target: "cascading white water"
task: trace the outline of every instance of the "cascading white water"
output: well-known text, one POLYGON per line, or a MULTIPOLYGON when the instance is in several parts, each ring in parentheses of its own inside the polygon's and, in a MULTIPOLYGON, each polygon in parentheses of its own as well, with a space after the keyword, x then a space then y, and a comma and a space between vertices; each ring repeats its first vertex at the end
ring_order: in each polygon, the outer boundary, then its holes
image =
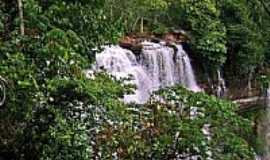
MULTIPOLYGON (((177 45, 178 52, 177 53, 177 57, 182 57, 182 63, 181 60, 175 62, 178 63, 183 64, 183 71, 180 76, 178 74, 178 76, 183 78, 185 80, 180 82, 185 85, 185 86, 193 91, 194 91, 198 92, 202 90, 200 88, 197 84, 193 70, 191 64, 190 60, 187 54, 183 49, 181 45, 177 45)), ((181 67, 181 65, 179 65, 179 70, 181 67)))
POLYGON ((119 79, 122 78, 130 78, 130 79, 127 83, 135 84, 137 88, 134 94, 130 95, 125 95, 124 99, 126 103, 132 102, 143 103, 147 101, 150 95, 151 90, 152 86, 151 79, 150 81, 149 77, 142 67, 143 66, 139 65, 134 54, 130 51, 122 48, 119 46, 108 46, 104 48, 104 51, 96 56, 96 64, 95 68, 98 70, 104 70, 119 79))
POLYGON ((170 86, 175 84, 174 67, 173 57, 174 53, 173 49, 166 46, 162 46, 158 44, 147 42, 143 42, 145 43, 142 43, 144 47, 143 46, 142 54, 140 59, 140 63, 147 72, 151 78, 152 82, 153 89, 157 89, 163 87, 170 86))
POLYGON ((124 100, 126 102, 145 103, 149 99, 151 92, 160 88, 171 86, 177 84, 181 84, 191 90, 196 92, 202 90, 197 85, 190 61, 189 57, 183 49, 181 45, 176 45, 177 52, 173 51, 175 49, 161 44, 148 42, 142 42, 143 47, 142 52, 137 58, 130 50, 124 49, 119 46, 109 46, 105 47, 103 53, 97 54, 96 59, 95 69, 99 70, 103 69, 114 76, 118 78, 126 78, 130 76, 131 80, 124 83, 131 83, 136 85, 136 89, 134 94, 129 95, 125 95, 124 100))
POLYGON ((216 90, 216 95, 219 97, 224 97, 222 96, 226 95, 227 90, 224 78, 221 76, 221 74, 220 70, 217 70, 217 78, 218 82, 216 90))

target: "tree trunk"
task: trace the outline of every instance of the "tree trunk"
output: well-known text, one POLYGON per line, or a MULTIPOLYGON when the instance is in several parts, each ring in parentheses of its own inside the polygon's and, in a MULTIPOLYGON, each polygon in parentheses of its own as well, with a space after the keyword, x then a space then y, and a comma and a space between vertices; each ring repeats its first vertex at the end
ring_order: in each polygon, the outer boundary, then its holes
POLYGON ((140 31, 140 33, 143 33, 144 31, 144 20, 142 16, 141 18, 140 31))
POLYGON ((22 36, 24 35, 25 31, 24 24, 23 9, 23 5, 22 0, 17 0, 18 8, 19 17, 20 21, 20 32, 22 36))
POLYGON ((135 31, 135 30, 140 19, 138 16, 134 23, 133 25, 132 23, 132 29, 131 30, 132 32, 135 31))

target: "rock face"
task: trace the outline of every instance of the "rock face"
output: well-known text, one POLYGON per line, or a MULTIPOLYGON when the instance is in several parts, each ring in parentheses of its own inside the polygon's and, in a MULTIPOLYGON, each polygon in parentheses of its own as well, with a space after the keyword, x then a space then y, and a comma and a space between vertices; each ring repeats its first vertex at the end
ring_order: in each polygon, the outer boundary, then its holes
POLYGON ((165 42, 165 44, 170 46, 173 44, 185 42, 189 41, 189 37, 187 33, 182 30, 174 30, 176 31, 169 32, 162 35, 156 35, 149 33, 142 34, 138 35, 134 34, 135 35, 128 35, 119 40, 119 46, 121 46, 123 48, 131 50, 136 53, 140 52, 141 51, 143 47, 141 44, 141 43, 145 41, 149 41, 155 43, 165 42))
POLYGON ((189 57, 183 49, 181 45, 177 45, 173 48, 163 44, 146 41, 138 44, 142 46, 141 52, 138 56, 131 51, 118 46, 109 46, 105 47, 103 53, 97 54, 96 59, 95 69, 98 70, 103 69, 120 79, 123 78, 129 78, 129 80, 123 82, 130 84, 130 83, 135 85, 137 89, 136 89, 134 94, 126 95, 125 94, 124 101, 128 103, 130 102, 145 103, 149 99, 151 92, 161 88, 178 84, 181 84, 191 90, 196 91, 202 90, 197 85, 190 61, 189 57))

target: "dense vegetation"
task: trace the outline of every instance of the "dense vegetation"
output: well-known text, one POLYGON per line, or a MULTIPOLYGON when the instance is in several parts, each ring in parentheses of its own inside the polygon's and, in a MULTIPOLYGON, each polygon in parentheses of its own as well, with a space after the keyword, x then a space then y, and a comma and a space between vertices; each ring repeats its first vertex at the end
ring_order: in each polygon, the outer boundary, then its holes
POLYGON ((190 45, 192 50, 201 60, 206 72, 213 74, 216 70, 221 68, 226 72, 226 76, 236 81, 241 77, 253 77, 266 72, 264 68, 269 67, 270 25, 269 2, 265 0, 149 0, 28 0, 0 0, 0 76, 6 80, 7 96, 5 103, 0 109, 0 159, 25 159, 29 160, 44 159, 116 159, 172 159, 176 157, 186 157, 199 156, 203 159, 211 158, 225 160, 249 160, 254 158, 254 151, 245 139, 245 135, 250 134, 251 122, 234 113, 237 106, 232 104, 201 93, 194 94, 180 87, 167 88, 156 93, 164 98, 164 104, 154 99, 143 106, 122 104, 120 98, 131 89, 125 86, 115 79, 103 73, 97 74, 94 79, 87 79, 84 72, 91 64, 100 45, 111 43, 116 43, 119 38, 128 33, 142 31, 161 33, 176 29, 182 29, 188 32, 191 38, 190 45), (203 129, 206 125, 211 134, 209 139, 203 129))

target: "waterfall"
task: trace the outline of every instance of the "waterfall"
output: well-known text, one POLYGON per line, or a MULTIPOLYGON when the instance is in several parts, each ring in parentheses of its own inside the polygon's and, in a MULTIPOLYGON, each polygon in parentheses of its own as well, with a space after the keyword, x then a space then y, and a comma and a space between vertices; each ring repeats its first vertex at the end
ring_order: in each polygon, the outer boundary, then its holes
POLYGON ((227 90, 224 78, 221 76, 221 74, 220 70, 217 70, 217 82, 216 95, 219 97, 224 97, 226 94, 227 90))
MULTIPOLYGON (((184 81, 181 83, 183 84, 188 88, 192 90, 197 92, 201 91, 200 87, 197 84, 196 79, 195 81, 195 76, 192 68, 190 60, 187 54, 183 49, 181 45, 177 45, 178 52, 178 56, 180 55, 182 57, 183 69, 184 70, 181 76, 180 74, 180 77, 184 78, 184 81)), ((181 64, 181 62, 181 60, 180 60, 176 62, 181 64)), ((181 67, 181 65, 180 64, 180 69, 181 67)))
POLYGON ((150 78, 145 71, 142 66, 138 63, 136 58, 134 54, 129 50, 124 49, 119 46, 106 46, 103 52, 99 54, 97 54, 96 59, 95 69, 98 70, 104 70, 119 79, 124 78, 129 78, 130 80, 124 82, 127 83, 134 84, 136 87, 135 93, 131 95, 125 95, 124 97, 124 101, 128 103, 131 102, 143 103, 147 101, 150 95, 152 84, 150 78))
POLYGON ((146 42, 142 42, 142 47, 143 46, 141 54, 137 56, 130 50, 124 49, 119 46, 106 46, 101 53, 96 55, 96 62, 94 67, 96 71, 104 70, 119 79, 124 78, 129 78, 129 80, 123 83, 133 84, 136 86, 135 93, 124 96, 124 101, 128 103, 132 102, 139 103, 145 103, 149 99, 151 92, 152 92, 161 88, 178 84, 181 84, 187 88, 191 90, 196 92, 201 90, 199 86, 197 85, 192 67, 190 61, 189 57, 183 49, 181 45, 175 45, 175 48, 166 46, 158 43, 146 42))

